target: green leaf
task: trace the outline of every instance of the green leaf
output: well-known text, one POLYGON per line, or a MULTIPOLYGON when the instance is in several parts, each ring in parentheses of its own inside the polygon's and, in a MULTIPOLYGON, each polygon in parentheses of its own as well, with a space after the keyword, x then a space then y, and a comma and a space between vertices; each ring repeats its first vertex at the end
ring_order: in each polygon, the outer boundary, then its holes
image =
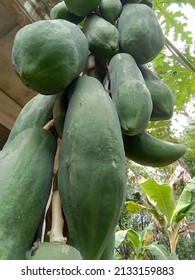
POLYGON ((135 249, 137 248, 141 248, 139 247, 143 244, 141 244, 139 235, 136 231, 132 230, 128 230, 127 235, 130 240, 132 243, 135 249))
POLYGON ((150 179, 146 181, 140 184, 140 185, 146 194, 149 200, 156 209, 161 212, 165 216, 167 221, 169 222, 171 219, 175 208, 175 204, 173 199, 172 190, 171 186, 167 184, 159 184, 153 180, 150 179))
POLYGON ((125 239, 128 231, 128 229, 126 230, 121 230, 116 232, 115 235, 115 247, 117 248, 121 245, 122 241, 123 243, 125 239))
POLYGON ((170 255, 170 254, 167 249, 163 244, 152 243, 145 247, 147 249, 154 255, 157 260, 178 260, 178 259, 177 255, 170 255))
POLYGON ((125 203, 125 210, 131 215, 138 213, 139 213, 143 210, 147 208, 146 207, 137 203, 133 201, 129 201, 125 203))
POLYGON ((177 222, 181 221, 182 217, 182 215, 186 214, 193 205, 194 203, 190 200, 192 200, 192 193, 195 189, 195 176, 191 181, 183 190, 179 198, 175 209, 173 213, 172 222, 176 221, 177 222))

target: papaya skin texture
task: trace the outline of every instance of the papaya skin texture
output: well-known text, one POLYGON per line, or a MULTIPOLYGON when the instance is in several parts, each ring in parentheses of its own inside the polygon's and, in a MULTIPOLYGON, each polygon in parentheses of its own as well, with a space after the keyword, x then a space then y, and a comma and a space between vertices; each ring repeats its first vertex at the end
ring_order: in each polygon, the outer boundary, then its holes
POLYGON ((94 56, 99 59, 106 60, 110 58, 119 51, 119 33, 116 27, 106 20, 98 16, 99 15, 92 14, 85 19, 85 22, 83 27, 83 31, 87 39, 89 45, 89 49, 94 56))
POLYGON ((54 159, 56 150, 56 139, 51 133, 41 128, 30 128, 23 131, 15 137, 11 143, 4 150, 0 152, 0 221, 0 260, 24 260, 25 258, 26 251, 30 249, 36 231, 44 215, 52 184, 54 159))
POLYGON ((174 108, 175 102, 175 98, 173 93, 169 87, 151 70, 144 65, 139 66, 145 81, 146 85, 148 88, 150 92, 153 104, 153 108, 150 120, 152 121, 167 120, 171 119, 173 115, 174 108))
POLYGON ((100 0, 64 0, 70 12, 71 12, 77 15, 82 16, 86 16, 92 12, 96 9, 100 2, 100 0))
POLYGON ((80 73, 85 67, 88 55, 88 44, 86 38, 78 26, 65 20, 59 19, 53 20, 41 20, 25 26, 17 32, 12 49, 12 62, 15 72, 26 86, 42 94, 48 95, 51 94, 55 94, 65 89, 80 73))
POLYGON ((186 153, 186 147, 181 144, 173 143, 159 139, 153 136, 146 132, 144 132, 138 135, 132 136, 123 135, 124 146, 125 148, 126 157, 139 164, 147 166, 156 167, 160 167, 167 166, 178 160, 180 158, 186 153))
POLYGON ((53 19, 62 19, 66 20, 75 24, 79 24, 84 18, 85 17, 81 17, 74 14, 69 11, 64 1, 60 2, 53 7, 50 12, 50 18, 53 19))
POLYGON ((96 79, 91 77, 83 76, 76 81, 73 88, 68 109, 66 116, 60 153, 58 177, 59 187, 59 191, 71 238, 72 244, 81 254, 83 258, 91 260, 100 258, 107 243, 116 226, 122 210, 125 197, 126 187, 125 162, 125 157, 124 150, 119 122, 117 114, 111 99, 104 89, 101 83, 96 79))
POLYGON ((53 242, 44 242, 39 244, 37 249, 31 254, 31 252, 28 252, 27 255, 27 260, 82 260, 82 258, 80 254, 76 249, 69 245, 56 242, 52 243, 53 242))
POLYGON ((163 49, 165 42, 164 35, 154 12, 151 8, 144 4, 126 4, 119 18, 118 27, 120 35, 120 44, 123 51, 128 53, 133 56, 138 64, 144 64, 149 62, 153 60, 159 53, 163 49))
POLYGON ((56 95, 46 96, 39 94, 33 98, 23 107, 18 116, 12 128, 8 138, 3 148, 4 149, 19 133, 28 128, 35 127, 42 127, 52 119, 52 112, 54 104, 56 99, 56 95))
POLYGON ((149 122, 152 110, 152 102, 150 93, 148 89, 145 84, 143 77, 134 59, 131 55, 124 53, 119 53, 112 57, 109 63, 108 67, 108 71, 110 79, 110 86, 111 94, 112 98, 117 110, 121 126, 124 133, 130 135, 135 135, 145 130, 149 122))
POLYGON ((100 11, 101 15, 103 18, 111 23, 114 23, 118 18, 119 17, 122 10, 122 5, 120 0, 101 0, 100 5, 100 11))

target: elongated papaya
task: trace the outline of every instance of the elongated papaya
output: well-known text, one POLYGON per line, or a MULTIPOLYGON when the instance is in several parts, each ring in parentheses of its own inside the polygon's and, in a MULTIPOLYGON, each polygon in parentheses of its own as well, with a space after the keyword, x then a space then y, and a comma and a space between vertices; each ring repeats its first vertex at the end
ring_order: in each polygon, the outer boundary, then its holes
POLYGON ((80 16, 86 16, 92 12, 96 9, 100 2, 100 0, 68 0, 64 0, 69 10, 73 13, 80 16))
POLYGON ((77 250, 71 246, 66 244, 57 243, 47 242, 43 242, 37 245, 39 246, 34 250, 30 251, 25 255, 27 255, 26 259, 29 260, 82 260, 82 258, 78 250, 77 250))
POLYGON ((62 138, 64 123, 65 118, 67 109, 68 107, 68 95, 66 91, 66 90, 60 93, 59 93, 56 99, 55 103, 53 107, 53 117, 56 130, 59 137, 62 138))
POLYGON ((18 31, 15 37, 12 49, 12 60, 13 68, 20 79, 26 86, 44 95, 56 94, 64 90, 84 69, 88 58, 88 44, 85 36, 78 26, 66 20, 60 19, 54 19, 52 20, 42 20, 31 23, 25 26, 18 31))
POLYGON ((165 120, 171 119, 173 114, 175 102, 175 99, 173 93, 169 87, 151 70, 144 65, 139 66, 145 81, 146 85, 149 90, 150 91, 153 105, 153 108, 150 120, 154 121, 165 120))
POLYGON ((162 167, 171 164, 180 158, 184 155, 186 151, 186 147, 184 145, 161 140, 153 136, 146 132, 142 133, 131 137, 126 135, 123 136, 126 157, 130 159, 139 164, 147 166, 156 167, 162 167))
POLYGON ((131 135, 135 135, 145 130, 149 122, 152 110, 152 102, 150 93, 145 83, 142 75, 134 59, 131 55, 124 53, 118 53, 111 59, 109 64, 108 69, 110 80, 111 95, 115 104, 118 114, 120 122, 122 128, 124 133, 131 135))
POLYGON ((111 235, 107 244, 100 258, 100 260, 113 260, 114 255, 115 243, 115 230, 111 235))
POLYGON ((99 59, 108 59, 118 52, 119 46, 119 33, 116 27, 109 22, 95 14, 91 14, 93 15, 88 16, 85 20, 83 28, 83 31, 87 39, 89 45, 89 49, 94 56, 99 59))
POLYGON ((100 258, 107 243, 116 226, 122 210, 125 197, 126 187, 125 162, 125 156, 120 126, 118 116, 113 103, 110 97, 104 89, 101 83, 93 77, 84 76, 78 78, 76 82, 72 85, 71 96, 65 120, 64 128, 59 160, 58 181, 58 187, 61 200, 72 242, 72 246, 79 250, 83 258, 91 260, 100 258))
POLYGON ((42 127, 53 118, 52 111, 53 113, 53 107, 56 99, 56 95, 46 96, 39 94, 38 95, 31 99, 23 108, 19 114, 14 124, 7 140, 4 146, 4 148, 14 139, 16 135, 17 135, 24 130, 28 128, 35 127, 42 127))
POLYGON ((67 7, 64 1, 62 1, 53 6, 53 7, 50 12, 50 18, 53 19, 63 19, 73 23, 78 24, 84 19, 84 17, 78 16, 70 12, 67 7))
POLYGON ((100 4, 99 6, 101 15, 103 18, 111 23, 114 23, 118 18, 119 17, 122 10, 122 5, 120 0, 101 0, 100 4))
POLYGON ((120 34, 120 44, 123 51, 128 53, 133 56, 137 63, 142 64, 148 63, 154 59, 159 53, 163 49, 165 40, 164 39, 164 35, 161 28, 157 18, 154 12, 151 8, 144 4, 128 4, 124 6, 124 7, 119 19, 118 25, 118 29, 120 34))
POLYGON ((17 135, 9 145, 0 152, 0 260, 8 260, 25 259, 26 251, 30 249, 33 241, 34 236, 42 218, 44 217, 45 207, 48 200, 52 184, 54 158, 56 150, 56 139, 51 133, 41 128, 28 128, 17 135))

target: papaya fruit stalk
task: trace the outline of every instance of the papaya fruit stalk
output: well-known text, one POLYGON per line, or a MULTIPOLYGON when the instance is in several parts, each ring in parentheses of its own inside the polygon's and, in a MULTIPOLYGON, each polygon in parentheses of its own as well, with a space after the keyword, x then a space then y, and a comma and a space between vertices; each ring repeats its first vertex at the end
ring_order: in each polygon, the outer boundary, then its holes
POLYGON ((51 231, 48 232, 50 242, 66 243, 66 239, 63 235, 63 230, 64 222, 62 213, 61 204, 60 198, 58 190, 56 190, 53 192, 52 199, 52 218, 51 231))

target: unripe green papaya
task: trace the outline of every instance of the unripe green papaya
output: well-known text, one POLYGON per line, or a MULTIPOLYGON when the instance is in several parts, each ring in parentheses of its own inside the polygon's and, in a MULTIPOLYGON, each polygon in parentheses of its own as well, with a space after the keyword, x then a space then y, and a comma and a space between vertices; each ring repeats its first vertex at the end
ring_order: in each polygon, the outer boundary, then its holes
POLYGON ((141 3, 142 4, 148 5, 150 8, 153 8, 153 2, 155 1, 151 0, 142 0, 141 3))
POLYGON ((131 3, 139 3, 142 1, 140 0, 120 0, 122 4, 123 5, 131 3))
POLYGON ((175 102, 175 99, 173 93, 169 87, 158 77, 156 73, 155 73, 144 65, 139 66, 145 81, 146 85, 149 90, 150 91, 153 104, 153 108, 150 120, 155 121, 163 120, 167 120, 171 119, 173 114, 175 102))
POLYGON ((64 0, 66 5, 67 5, 68 9, 73 13, 80 16, 86 16, 92 12, 96 9, 100 2, 100 0, 64 0))
POLYGON ((113 260, 114 256, 115 242, 115 230, 111 235, 105 248, 100 258, 100 260, 113 260))
POLYGON ((85 20, 83 28, 83 31, 87 39, 89 45, 89 49, 94 56, 99 59, 108 59, 118 52, 119 46, 119 33, 116 27, 109 22, 95 14, 91 14, 93 15, 88 16, 85 20))
POLYGON ((101 15, 103 18, 111 23, 114 23, 118 18, 119 17, 122 10, 122 5, 120 0, 101 0, 100 4, 99 6, 101 15))
POLYGON ((35 127, 42 127, 53 118, 52 111, 53 113, 53 107, 56 99, 56 95, 46 96, 39 94, 38 94, 27 103, 20 112, 12 128, 8 138, 3 148, 5 148, 15 137, 17 135, 24 130, 28 128, 35 127))
POLYGON ((153 60, 159 53, 163 49, 165 40, 162 30, 160 26, 157 18, 153 10, 144 4, 126 4, 119 18, 118 27, 120 35, 120 44, 123 51, 128 53, 133 56, 137 63, 144 64, 153 60))
POLYGON ((120 126, 117 113, 110 97, 104 89, 101 83, 93 77, 84 76, 78 78, 72 86, 70 99, 65 121, 59 159, 58 182, 58 187, 62 205, 68 226, 72 246, 79 250, 83 258, 91 260, 100 258, 108 241, 116 226, 122 210, 125 197, 126 187, 125 156, 120 126))
POLYGON ((65 118, 67 109, 68 107, 68 95, 66 91, 66 90, 60 93, 59 93, 56 99, 55 103, 53 107, 53 117, 55 126, 58 136, 58 137, 62 138, 64 123, 65 118))
POLYGON ((51 9, 50 14, 50 18, 53 19, 63 19, 73 23, 78 24, 84 19, 84 17, 78 16, 70 12, 67 7, 64 1, 62 1, 58 3, 51 9))
POLYGON ((131 55, 124 53, 118 53, 111 59, 108 66, 108 70, 110 79, 110 85, 111 95, 116 107, 123 132, 130 135, 135 135, 145 130, 149 122, 152 110, 152 102, 150 93, 145 83, 142 75, 134 59, 131 55))
POLYGON ((161 167, 166 166, 173 163, 180 158, 186 153, 186 147, 181 144, 173 143, 159 139, 153 136, 146 132, 142 133, 131 137, 126 135, 123 136, 126 157, 130 159, 139 164, 147 166, 156 167, 161 167))
POLYGON ((27 253, 27 260, 82 260, 82 258, 78 250, 77 250, 71 246, 66 244, 58 243, 47 242, 43 242, 43 243, 38 244, 38 246, 36 249, 31 251, 27 253))
POLYGON ((8 146, 0 152, 0 260, 15 260, 19 259, 24 260, 26 252, 30 249, 37 229, 44 216, 46 206, 49 196, 52 184, 54 159, 56 150, 56 139, 52 134, 44 129, 35 127, 26 129, 16 136, 8 146))
POLYGON ((55 19, 53 20, 41 20, 27 25, 18 31, 15 37, 12 50, 12 61, 14 70, 21 80, 25 85, 42 94, 49 95, 58 93, 64 90, 84 69, 88 58, 88 44, 86 38, 78 26, 65 20, 59 19, 55 19))

